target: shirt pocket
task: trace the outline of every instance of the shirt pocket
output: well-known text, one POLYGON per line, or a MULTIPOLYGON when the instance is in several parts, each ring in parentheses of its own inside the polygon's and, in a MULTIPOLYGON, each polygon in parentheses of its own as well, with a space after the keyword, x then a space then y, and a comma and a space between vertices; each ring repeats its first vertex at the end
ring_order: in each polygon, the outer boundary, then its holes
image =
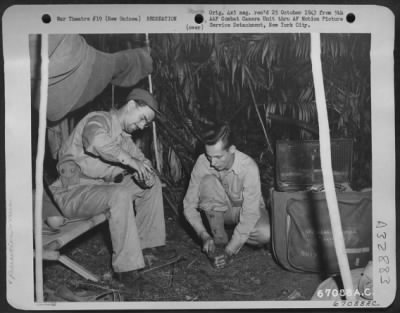
POLYGON ((230 185, 229 192, 229 196, 232 203, 233 207, 241 207, 243 202, 243 185, 240 180, 239 177, 235 176, 234 176, 230 185))

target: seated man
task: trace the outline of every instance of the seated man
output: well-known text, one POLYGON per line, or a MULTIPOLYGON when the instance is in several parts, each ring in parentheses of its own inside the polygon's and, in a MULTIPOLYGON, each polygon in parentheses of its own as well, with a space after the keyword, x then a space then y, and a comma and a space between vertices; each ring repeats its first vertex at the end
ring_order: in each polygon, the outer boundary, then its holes
MULTIPOLYGON (((57 167, 60 177, 49 187, 55 200, 63 214, 67 217, 91 217, 108 210, 110 211, 109 225, 113 250, 112 259, 112 266, 118 280, 128 283, 139 277, 137 270, 145 266, 145 262, 142 249, 164 246, 166 236, 161 184, 157 176, 153 172, 150 161, 146 159, 140 149, 135 146, 130 134, 139 129, 143 129, 154 119, 158 104, 151 94, 142 89, 134 89, 128 96, 125 105, 118 109, 107 112, 91 112, 80 121, 60 149, 57 167), (147 182, 147 186, 135 182, 130 175, 122 175, 132 170, 136 174, 137 180, 147 182)), ((172 255, 159 254, 160 249, 146 249, 151 251, 153 257, 168 258, 172 255)))
POLYGON ((219 125, 206 133, 204 137, 205 153, 199 156, 193 169, 188 189, 184 199, 184 215, 203 242, 203 249, 210 257, 215 254, 216 246, 222 246, 224 251, 220 255, 217 253, 213 264, 218 268, 224 267, 232 256, 238 253, 241 248, 245 243, 260 246, 269 242, 270 236, 270 229, 269 216, 261 192, 260 176, 257 164, 247 155, 237 150, 232 141, 232 133, 228 125, 219 125), (236 225, 232 236, 229 240, 223 224, 231 224, 236 225), (199 211, 203 212, 207 218, 212 236, 208 233, 204 225, 199 211))

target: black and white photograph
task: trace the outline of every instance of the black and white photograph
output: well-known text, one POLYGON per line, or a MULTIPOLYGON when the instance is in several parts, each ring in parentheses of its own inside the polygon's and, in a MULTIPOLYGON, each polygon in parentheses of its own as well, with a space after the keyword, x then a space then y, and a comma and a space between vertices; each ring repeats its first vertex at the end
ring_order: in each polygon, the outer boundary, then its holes
MULTIPOLYGON (((24 45, 29 57, 23 66, 29 73, 26 97, 30 105, 24 141, 30 148, 25 150, 25 186, 30 188, 31 207, 26 207, 30 236, 22 240, 29 251, 25 261, 32 274, 31 295, 34 303, 60 305, 75 302, 93 304, 130 303, 129 308, 162 308, 159 303, 180 304, 180 308, 245 307, 267 308, 270 302, 275 307, 340 307, 350 302, 352 307, 375 307, 388 304, 376 292, 378 286, 395 284, 394 229, 389 217, 394 213, 394 195, 383 187, 384 181, 376 181, 377 146, 383 135, 374 133, 377 127, 376 80, 391 87, 394 82, 376 74, 374 59, 382 60, 372 46, 377 34, 372 31, 319 30, 306 31, 299 27, 286 31, 280 22, 279 31, 265 29, 273 21, 281 21, 281 16, 313 15, 314 10, 277 10, 277 17, 264 7, 240 11, 242 5, 236 10, 202 10, 203 14, 190 13, 195 31, 168 31, 146 30, 118 31, 118 27, 100 31, 91 28, 75 32, 65 27, 59 32, 28 31, 24 45), (386 191, 389 204, 385 212, 375 206, 386 191), (254 31, 257 22, 263 23, 264 30, 254 31), (205 25, 210 31, 199 31, 196 25, 205 25)), ((13 248, 8 250, 8 286, 18 283, 13 274, 20 265, 13 252, 21 241, 18 219, 22 213, 11 200, 16 198, 15 183, 7 201, 8 236, 13 248)), ((315 17, 332 13, 350 23, 352 15, 331 9, 315 11, 315 17)), ((144 20, 144 14, 129 18, 127 11, 118 10, 119 23, 128 23, 129 19, 144 20)), ((387 163, 380 164, 383 173, 389 172, 395 146, 389 148, 387 163)), ((91 22, 113 22, 113 15, 91 15, 91 22)), ((42 21, 63 22, 57 14, 41 15, 42 21)), ((379 123, 388 119, 390 100, 379 116, 379 123)), ((180 25, 171 16, 164 15, 158 22, 180 25)), ((388 121, 387 139, 395 135, 392 123, 388 121)), ((12 108, 7 118, 13 119, 19 110, 12 108)))

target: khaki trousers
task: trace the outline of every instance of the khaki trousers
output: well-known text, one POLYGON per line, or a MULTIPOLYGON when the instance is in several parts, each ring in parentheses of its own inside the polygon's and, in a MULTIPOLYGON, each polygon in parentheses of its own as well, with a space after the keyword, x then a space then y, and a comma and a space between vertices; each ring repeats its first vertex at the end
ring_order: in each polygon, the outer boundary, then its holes
MULTIPOLYGON (((242 201, 234 200, 230 199, 224 188, 218 178, 213 175, 206 175, 202 180, 200 184, 199 194, 200 202, 199 206, 200 210, 204 211, 207 218, 216 244, 225 244, 229 241, 223 224, 234 225, 239 224, 241 205, 242 201)), ((247 244, 260 245, 268 243, 270 239, 270 221, 268 213, 265 208, 260 208, 260 217, 255 226, 254 229, 250 230, 250 235, 247 244)))
POLYGON ((102 181, 81 179, 80 184, 63 188, 58 180, 50 188, 53 194, 54 198, 60 209, 66 217, 91 217, 106 211, 110 211, 109 227, 113 249, 112 260, 112 265, 115 272, 121 272, 139 269, 145 266, 142 249, 165 245, 165 225, 161 183, 157 177, 153 187, 149 189, 143 189, 136 185, 129 175, 120 183, 106 183, 102 181), (134 201, 136 214, 133 207, 134 201))

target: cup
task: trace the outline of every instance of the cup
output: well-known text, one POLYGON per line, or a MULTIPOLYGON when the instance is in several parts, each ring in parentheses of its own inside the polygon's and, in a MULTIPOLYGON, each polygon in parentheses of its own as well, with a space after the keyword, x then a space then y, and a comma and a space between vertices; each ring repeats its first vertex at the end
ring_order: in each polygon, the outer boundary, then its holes
POLYGON ((46 220, 47 223, 51 228, 56 229, 64 225, 66 221, 66 219, 62 216, 48 216, 46 220))

